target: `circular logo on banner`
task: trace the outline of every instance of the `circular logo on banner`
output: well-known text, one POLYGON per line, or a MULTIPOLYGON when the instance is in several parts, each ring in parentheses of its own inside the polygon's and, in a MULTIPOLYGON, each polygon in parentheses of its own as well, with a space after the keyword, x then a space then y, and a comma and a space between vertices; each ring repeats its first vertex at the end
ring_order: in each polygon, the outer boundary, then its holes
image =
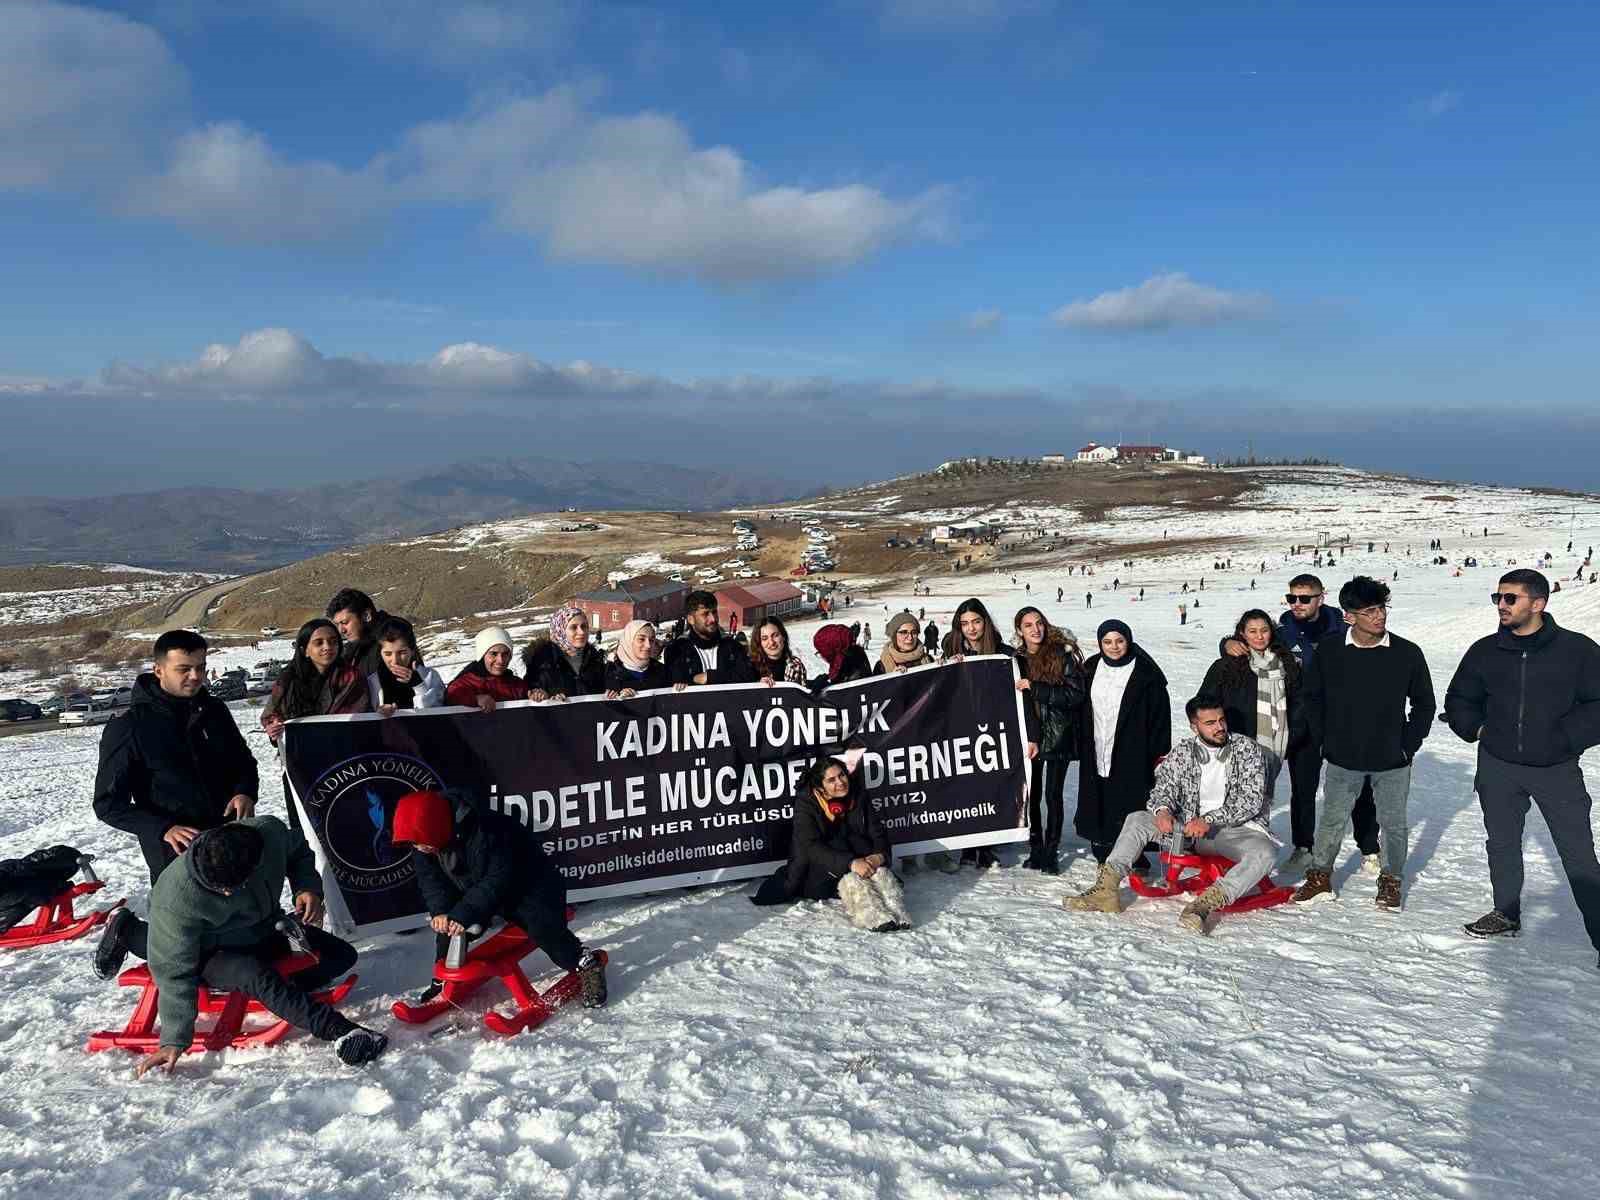
POLYGON ((413 791, 443 790, 443 781, 424 761, 407 755, 369 752, 344 761, 324 771, 312 787, 313 800, 322 817, 322 839, 342 888, 357 890, 380 891, 411 880, 410 847, 392 843, 394 810, 399 798, 413 791))

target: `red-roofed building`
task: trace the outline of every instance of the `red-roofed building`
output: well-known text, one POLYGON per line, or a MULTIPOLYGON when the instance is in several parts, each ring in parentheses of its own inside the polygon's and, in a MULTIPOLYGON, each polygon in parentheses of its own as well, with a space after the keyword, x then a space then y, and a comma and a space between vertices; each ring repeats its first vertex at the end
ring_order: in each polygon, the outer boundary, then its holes
POLYGON ((675 620, 682 615, 683 603, 688 591, 686 584, 670 580, 658 575, 648 574, 620 581, 613 586, 577 594, 570 598, 569 603, 580 608, 588 615, 591 628, 596 631, 616 631, 631 620, 646 620, 658 623, 675 620))
POLYGON ((1131 445, 1121 445, 1116 448, 1116 459, 1120 462, 1159 462, 1165 460, 1168 455, 1165 446, 1131 445))
POLYGON ((1114 460, 1117 456, 1117 450, 1109 446, 1102 446, 1094 442, 1090 442, 1076 452, 1075 457, 1076 462, 1104 462, 1114 460))
POLYGON ((718 605, 719 623, 729 633, 752 629, 768 616, 779 616, 794 612, 800 608, 803 598, 801 592, 791 584, 780 580, 762 579, 743 584, 731 584, 720 587, 714 592, 718 605))

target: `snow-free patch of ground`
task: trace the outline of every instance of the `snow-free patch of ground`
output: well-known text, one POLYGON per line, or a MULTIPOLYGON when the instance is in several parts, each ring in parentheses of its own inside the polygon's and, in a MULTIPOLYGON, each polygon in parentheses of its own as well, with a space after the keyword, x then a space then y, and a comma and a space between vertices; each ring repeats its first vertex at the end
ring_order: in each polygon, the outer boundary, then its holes
MULTIPOLYGON (((131 996, 91 976, 88 942, 5 953, 0 1012, 0 1196, 71 1197, 861 1197, 1068 1196, 1085 1200, 1590 1197, 1600 1106, 1592 1059, 1600 974, 1540 817, 1529 819, 1523 938, 1505 943, 1473 943, 1459 927, 1490 907, 1470 748, 1437 725, 1415 763, 1405 911, 1380 915, 1348 841, 1336 871, 1340 902, 1227 917, 1209 940, 1180 931, 1174 902, 1138 901, 1123 916, 1065 914, 1060 897, 1089 883, 1093 862, 1069 830, 1066 879, 1013 869, 908 878, 915 930, 881 937, 848 929, 834 904, 756 910, 742 885, 586 904, 575 922, 581 937, 612 951, 610 1007, 565 1011, 540 1030, 504 1041, 483 1032, 478 1005, 430 1030, 394 1025, 388 1006, 426 979, 432 942, 426 936, 366 941, 351 1015, 391 1032, 390 1052, 367 1070, 342 1069, 326 1048, 298 1035, 275 1049, 186 1058, 174 1079, 131 1079, 131 1055, 82 1053, 88 1032, 126 1020, 131 996)), ((1454 568, 1468 552, 1485 562, 1554 551, 1563 585, 1550 610, 1565 626, 1600 635, 1600 586, 1569 581, 1588 544, 1600 541, 1600 510, 1586 502, 1478 488, 1469 522, 1421 497, 1468 490, 1424 485, 1379 494, 1345 483, 1330 504, 1290 487, 1274 519, 1198 511, 1184 536, 1228 537, 1234 571, 1214 572, 1212 553, 1175 552, 1124 568, 1108 553, 1087 583, 1060 563, 931 579, 933 596, 862 595, 839 618, 873 623, 875 657, 889 612, 924 606, 944 630, 960 600, 978 594, 1004 626, 1028 602, 1091 642, 1097 621, 1117 615, 1167 671, 1177 712, 1244 607, 1280 612, 1287 579, 1311 563, 1282 553, 1323 527, 1348 528, 1360 541, 1323 580, 1398 572, 1390 628, 1424 647, 1440 697, 1465 646, 1493 628, 1494 568, 1454 568), (1181 627, 1176 606, 1202 574, 1207 588, 1181 627), (1432 536, 1444 537, 1451 566, 1425 565, 1432 536)), ((94 851, 111 893, 145 907, 144 869, 131 839, 96 824, 89 806, 99 729, 0 740, 0 857, 63 841, 94 851)), ((270 781, 272 754, 248 706, 234 707, 270 781)), ((1288 779, 1281 780, 1274 825, 1286 833, 1288 779)), ((791 626, 808 662, 815 620, 791 626)), ((1583 763, 1591 792, 1600 786, 1600 753, 1583 763)), ((1161 529, 1125 528, 1127 542, 1160 540, 1161 529)), ((262 807, 281 812, 279 789, 266 782, 262 807)))

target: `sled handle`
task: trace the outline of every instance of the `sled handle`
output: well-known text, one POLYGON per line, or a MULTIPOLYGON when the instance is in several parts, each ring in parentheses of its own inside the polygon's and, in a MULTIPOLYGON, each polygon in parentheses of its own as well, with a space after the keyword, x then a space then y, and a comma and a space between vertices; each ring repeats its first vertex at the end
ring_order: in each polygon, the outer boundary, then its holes
POLYGON ((91 865, 94 859, 92 855, 83 854, 78 857, 78 867, 84 882, 89 883, 100 882, 99 878, 91 865))

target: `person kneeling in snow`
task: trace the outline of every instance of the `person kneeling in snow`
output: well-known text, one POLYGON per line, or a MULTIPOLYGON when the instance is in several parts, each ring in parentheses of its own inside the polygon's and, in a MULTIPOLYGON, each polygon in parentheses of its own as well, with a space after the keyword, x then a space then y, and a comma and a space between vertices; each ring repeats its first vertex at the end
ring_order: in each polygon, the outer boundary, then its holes
MULTIPOLYGON (((592 951, 586 951, 566 923, 566 882, 524 825, 512 817, 480 806, 470 794, 453 788, 446 792, 412 792, 398 800, 393 821, 393 843, 409 843, 417 853, 413 861, 416 881, 430 913, 440 961, 446 956, 451 937, 481 929, 498 916, 524 930, 558 967, 581 976, 583 1007, 598 1008, 607 1002, 607 987, 602 960, 592 951)), ((436 980, 419 997, 418 1004, 435 1000, 443 986, 436 980)))
POLYGON ((889 868, 892 852, 888 835, 871 804, 854 795, 848 767, 838 758, 824 757, 812 763, 803 776, 794 806, 790 862, 767 880, 751 901, 760 905, 779 904, 803 899, 826 900, 836 896, 843 901, 847 918, 857 927, 880 933, 912 927, 900 884, 889 868))
POLYGON ((159 992, 161 1047, 138 1063, 138 1076, 158 1065, 170 1073, 192 1041, 197 1014, 197 988, 203 983, 212 989, 242 991, 281 1018, 333 1045, 338 1055, 349 1066, 374 1060, 387 1046, 387 1036, 358 1025, 311 995, 350 970, 358 956, 350 944, 318 928, 323 912, 322 890, 313 854, 302 835, 272 816, 241 819, 198 835, 178 862, 162 873, 151 892, 149 924, 121 908, 111 915, 94 955, 94 972, 105 980, 115 976, 129 950, 146 960, 159 992), (284 916, 278 901, 287 878, 306 947, 318 956, 318 963, 286 978, 271 963, 291 951, 289 940, 278 928, 284 916))
POLYGON ((1121 912, 1120 884, 1154 834, 1170 835, 1180 827, 1182 836, 1192 839, 1194 853, 1232 858, 1236 865, 1181 910, 1180 924, 1195 932, 1208 933, 1215 911, 1238 900, 1269 872, 1276 860, 1278 844, 1268 830, 1270 807, 1265 788, 1266 756, 1256 740, 1229 733, 1221 699, 1205 692, 1188 701, 1185 708, 1194 736, 1179 743, 1159 765, 1145 810, 1127 815, 1115 847, 1099 869, 1095 883, 1083 893, 1063 899, 1065 908, 1076 911, 1121 912))

